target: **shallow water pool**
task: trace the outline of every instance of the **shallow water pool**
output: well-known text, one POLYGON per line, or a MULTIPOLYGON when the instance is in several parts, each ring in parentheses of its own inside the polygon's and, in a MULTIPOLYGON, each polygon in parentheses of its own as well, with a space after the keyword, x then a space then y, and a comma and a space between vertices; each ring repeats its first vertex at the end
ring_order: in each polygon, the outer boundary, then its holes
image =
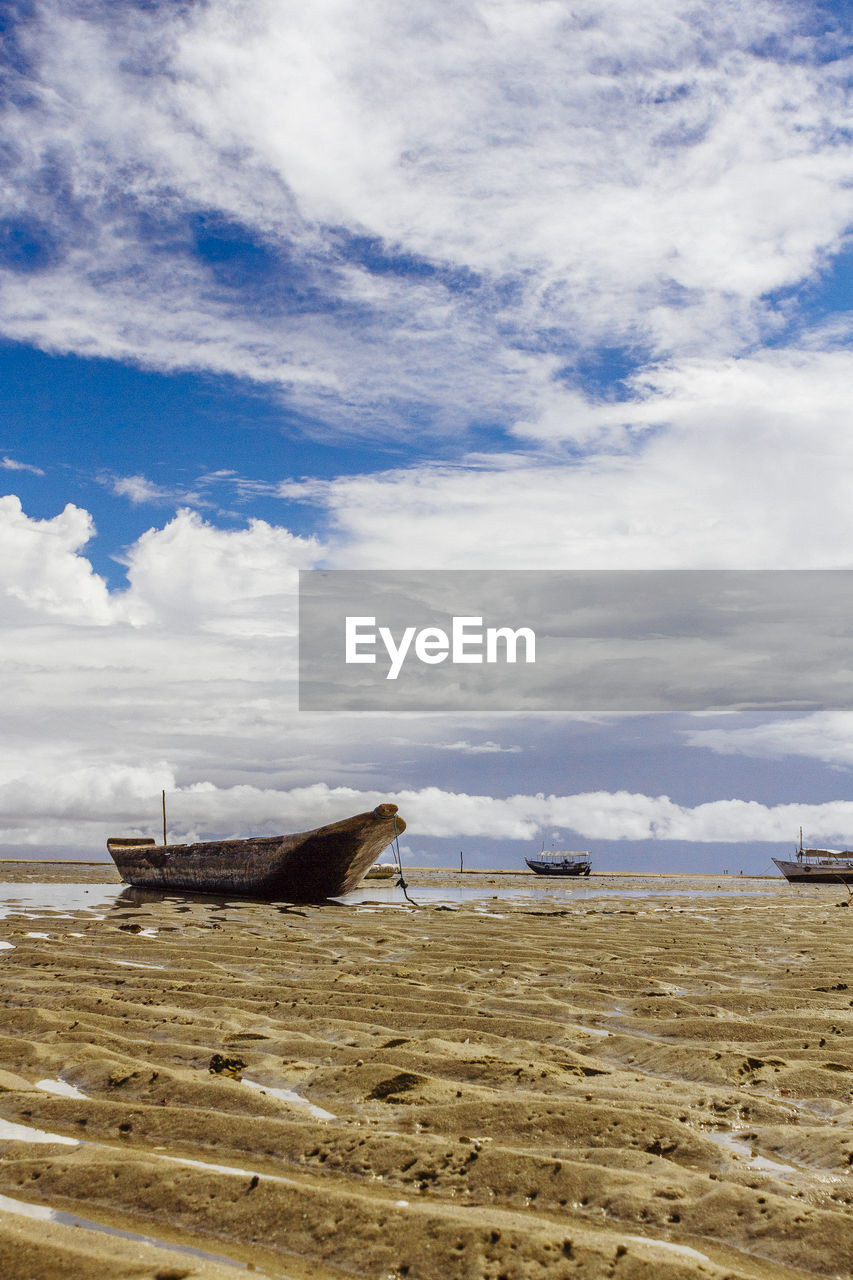
MULTIPOLYGON (((408 898, 398 886, 367 884, 352 892, 331 900, 333 904, 363 908, 380 907, 434 906, 457 907, 465 903, 482 903, 484 914, 496 903, 525 903, 565 907, 577 902, 598 899, 697 899, 767 896, 775 892, 770 889, 676 889, 578 885, 562 883, 539 887, 452 886, 444 888, 408 885, 408 898)), ((120 884, 30 883, 0 882, 0 919, 15 915, 44 921, 45 917, 66 918, 82 913, 98 917, 117 907, 131 907, 152 901, 237 907, 251 905, 255 900, 236 897, 184 894, 173 891, 136 890, 120 884)))

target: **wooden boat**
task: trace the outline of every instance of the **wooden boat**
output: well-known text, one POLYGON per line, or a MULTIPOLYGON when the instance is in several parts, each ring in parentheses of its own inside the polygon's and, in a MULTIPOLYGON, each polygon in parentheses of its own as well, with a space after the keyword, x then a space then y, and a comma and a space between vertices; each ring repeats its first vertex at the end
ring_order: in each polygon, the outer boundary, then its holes
POLYGON ((847 850, 838 851, 803 847, 801 829, 799 846, 795 850, 795 859, 791 861, 771 859, 790 883, 814 883, 853 884, 853 851, 847 850))
POLYGON ((543 851, 535 857, 525 857, 526 864, 537 874, 551 876, 589 876, 591 869, 590 854, 586 851, 582 852, 566 851, 543 851))
POLYGON ((152 838, 111 837, 106 844, 123 880, 134 887, 241 896, 293 902, 317 902, 351 891, 387 846, 407 827, 394 804, 382 803, 373 810, 310 831, 286 835, 158 846, 152 838))

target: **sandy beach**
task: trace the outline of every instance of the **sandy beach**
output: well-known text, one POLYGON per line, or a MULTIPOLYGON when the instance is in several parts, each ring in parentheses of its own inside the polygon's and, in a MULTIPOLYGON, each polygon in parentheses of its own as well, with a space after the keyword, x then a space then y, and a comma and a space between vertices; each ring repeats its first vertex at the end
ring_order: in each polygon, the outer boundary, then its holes
POLYGON ((795 889, 776 879, 593 877, 583 888, 538 897, 536 878, 412 871, 410 892, 418 907, 372 903, 303 907, 119 893, 112 867, 2 863, 0 1078, 0 1270, 12 1279, 226 1277, 241 1269, 294 1280, 346 1277, 395 1280, 528 1280, 541 1277, 755 1280, 853 1276, 853 982, 849 978, 853 906, 844 887, 795 889), (76 885, 71 905, 37 906, 38 885, 76 885))

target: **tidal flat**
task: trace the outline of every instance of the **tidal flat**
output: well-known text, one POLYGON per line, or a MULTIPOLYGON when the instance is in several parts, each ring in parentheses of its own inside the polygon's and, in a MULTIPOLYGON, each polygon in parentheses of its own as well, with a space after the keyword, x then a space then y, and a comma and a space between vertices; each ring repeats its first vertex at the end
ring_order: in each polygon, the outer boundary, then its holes
POLYGON ((544 886, 531 877, 409 871, 411 904, 377 884, 347 902, 305 907, 123 891, 111 867, 18 863, 0 867, 0 1272, 14 1280, 218 1279, 243 1271, 292 1280, 569 1280, 694 1280, 777 1280, 853 1276, 853 905, 844 886, 793 888, 782 881, 726 877, 593 877, 582 886, 544 886))

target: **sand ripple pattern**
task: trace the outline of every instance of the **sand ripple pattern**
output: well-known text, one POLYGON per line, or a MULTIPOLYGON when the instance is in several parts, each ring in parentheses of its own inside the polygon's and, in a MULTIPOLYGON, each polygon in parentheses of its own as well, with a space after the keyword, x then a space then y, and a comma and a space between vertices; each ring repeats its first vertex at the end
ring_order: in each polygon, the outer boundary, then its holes
POLYGON ((507 900, 417 909, 281 906, 129 894, 99 912, 10 912, 0 923, 0 978, 0 1273, 15 1280, 224 1277, 243 1269, 291 1280, 362 1276, 371 1280, 694 1280, 769 1280, 853 1276, 853 977, 848 985, 853 907, 833 888, 807 894, 782 888, 765 898, 590 899, 562 904, 507 900))

